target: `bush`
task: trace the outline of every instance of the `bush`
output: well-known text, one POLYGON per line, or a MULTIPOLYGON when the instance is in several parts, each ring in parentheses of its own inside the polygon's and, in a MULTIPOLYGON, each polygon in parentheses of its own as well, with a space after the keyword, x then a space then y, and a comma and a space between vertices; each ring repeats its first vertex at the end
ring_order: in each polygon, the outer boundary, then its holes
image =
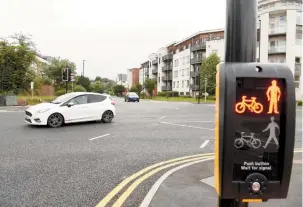
POLYGON ((303 105, 303 101, 301 100, 299 101, 297 101, 297 105, 300 106, 302 106, 303 105))
POLYGON ((159 91, 158 96, 164 97, 167 97, 168 93, 166 92, 160 92, 159 91))
POLYGON ((144 91, 143 90, 140 94, 140 97, 143 99, 145 99, 147 96, 146 92, 144 91))
POLYGON ((24 97, 20 96, 19 98, 18 96, 18 103, 24 105, 33 105, 38 104, 44 102, 49 102, 54 100, 56 98, 54 97, 38 97, 40 96, 35 97, 31 98, 33 97, 24 97))
POLYGON ((60 96, 64 94, 65 94, 65 89, 60 89, 56 91, 55 94, 56 96, 60 96))
POLYGON ((179 92, 175 91, 169 91, 167 92, 169 97, 178 97, 179 96, 179 92))
POLYGON ((74 92, 86 92, 86 89, 81 85, 76 85, 74 89, 74 92))

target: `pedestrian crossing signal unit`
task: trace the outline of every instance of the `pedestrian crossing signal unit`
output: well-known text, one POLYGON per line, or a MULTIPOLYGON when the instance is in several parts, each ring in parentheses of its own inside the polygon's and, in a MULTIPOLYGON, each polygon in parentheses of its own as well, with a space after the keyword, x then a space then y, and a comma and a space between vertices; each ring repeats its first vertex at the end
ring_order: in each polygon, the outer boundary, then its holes
POLYGON ((269 199, 286 198, 289 186, 292 164, 294 146, 296 101, 295 100, 295 84, 292 71, 286 66, 278 64, 240 63, 222 63, 217 66, 216 88, 215 143, 215 184, 216 190, 219 196, 224 199, 254 200, 265 201, 269 199))

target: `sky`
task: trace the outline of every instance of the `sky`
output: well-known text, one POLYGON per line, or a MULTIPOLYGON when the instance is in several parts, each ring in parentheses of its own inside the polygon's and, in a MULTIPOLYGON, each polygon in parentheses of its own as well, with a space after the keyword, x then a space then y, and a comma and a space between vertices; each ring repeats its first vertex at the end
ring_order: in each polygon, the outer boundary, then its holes
POLYGON ((31 36, 36 45, 38 50, 42 55, 66 58, 76 63, 78 75, 82 73, 82 63, 85 59, 85 76, 92 78, 98 76, 115 80, 118 73, 126 73, 127 69, 139 67, 141 63, 148 59, 148 55, 169 44, 174 41, 179 41, 199 31, 221 28, 225 28, 225 0, 154 0, 150 1, 142 0, 31 0, 0 0, 0 37, 4 37, 21 32, 31 36))

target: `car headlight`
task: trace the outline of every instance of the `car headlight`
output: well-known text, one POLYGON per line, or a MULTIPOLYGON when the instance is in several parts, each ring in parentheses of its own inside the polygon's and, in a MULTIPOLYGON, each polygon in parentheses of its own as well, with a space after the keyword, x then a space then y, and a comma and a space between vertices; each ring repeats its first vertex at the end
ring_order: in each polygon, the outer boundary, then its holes
POLYGON ((43 113, 50 110, 51 109, 44 109, 37 111, 37 113, 43 113))

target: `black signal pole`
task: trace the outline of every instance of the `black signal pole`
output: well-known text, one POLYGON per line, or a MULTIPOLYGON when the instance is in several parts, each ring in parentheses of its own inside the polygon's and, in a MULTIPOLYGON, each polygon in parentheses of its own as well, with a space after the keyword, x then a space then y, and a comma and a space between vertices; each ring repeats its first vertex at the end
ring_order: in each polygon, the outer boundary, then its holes
MULTIPOLYGON (((226 17, 225 40, 225 63, 256 62, 256 43, 257 39, 256 22, 256 0, 226 0, 226 17)), ((248 203, 242 203, 241 200, 233 199, 224 199, 220 197, 218 199, 218 207, 248 207, 248 203)))

